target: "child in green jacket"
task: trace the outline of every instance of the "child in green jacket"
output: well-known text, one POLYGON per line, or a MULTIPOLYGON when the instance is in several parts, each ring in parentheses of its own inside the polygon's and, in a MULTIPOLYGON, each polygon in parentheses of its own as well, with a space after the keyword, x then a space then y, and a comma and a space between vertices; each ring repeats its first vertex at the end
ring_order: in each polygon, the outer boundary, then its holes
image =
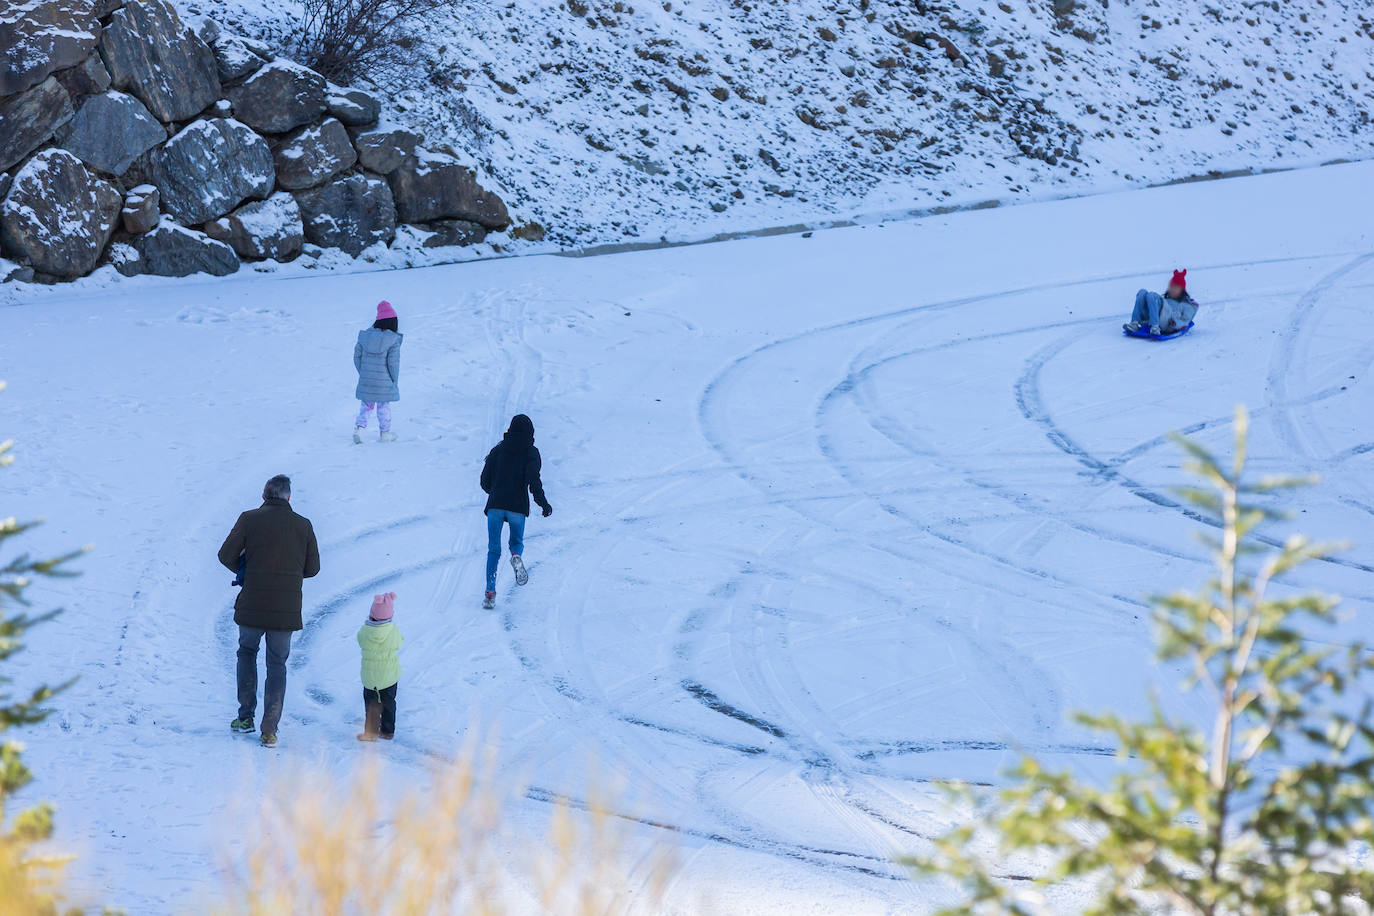
POLYGON ((361 649, 361 673, 364 691, 365 711, 365 730, 356 737, 361 741, 376 741, 378 737, 389 740, 393 738, 395 730, 397 688, 401 670, 398 654, 405 640, 393 621, 395 593, 375 595, 368 621, 358 630, 357 639, 361 649))

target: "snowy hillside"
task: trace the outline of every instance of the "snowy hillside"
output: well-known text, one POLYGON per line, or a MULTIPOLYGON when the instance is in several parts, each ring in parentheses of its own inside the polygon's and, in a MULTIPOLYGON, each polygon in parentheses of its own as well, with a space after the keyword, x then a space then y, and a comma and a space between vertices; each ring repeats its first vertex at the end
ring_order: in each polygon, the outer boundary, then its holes
POLYGON ((1374 164, 1357 164, 816 233, 588 259, 532 258, 348 276, 131 281, 97 297, 80 287, 38 288, 0 314, 0 433, 16 437, 18 462, 0 478, 3 511, 50 519, 29 545, 39 552, 94 541, 81 578, 34 591, 69 607, 22 655, 17 681, 79 673, 51 721, 26 733, 38 780, 26 794, 59 802, 59 834, 84 894, 140 914, 196 911, 216 893, 221 852, 255 836, 254 793, 302 763, 346 773, 366 759, 382 760, 388 785, 409 786, 480 727, 497 726, 506 768, 533 786, 520 814, 535 825, 558 795, 580 798, 588 764, 629 791, 619 813, 642 819, 635 841, 677 849, 669 912, 814 914, 921 913, 948 899, 891 864, 951 822, 932 779, 997 780, 1020 746, 1082 769, 1112 765, 1066 716, 1076 708, 1142 711, 1150 687, 1170 711, 1201 716, 1199 699, 1178 692, 1182 674, 1153 663, 1143 595, 1200 581, 1209 568, 1168 488, 1180 481, 1179 458, 1163 434, 1182 428, 1221 448, 1235 402, 1254 410, 1257 470, 1315 470, 1326 479, 1299 502, 1301 529, 1358 545, 1293 582, 1345 594, 1352 621, 1331 639, 1374 636, 1374 520, 1370 298, 1374 290, 1374 164), (285 471, 321 539, 324 572, 305 586, 307 628, 293 647, 281 747, 271 753, 228 731, 234 688, 230 577, 213 559, 221 539, 270 474, 285 471), (529 523, 530 585, 517 590, 503 570, 497 610, 480 610, 484 534, 476 478, 482 457, 514 411, 533 415, 554 516, 529 523), (351 444, 352 341, 382 296, 396 304, 406 336, 395 444, 351 444), (375 590, 397 591, 397 621, 406 633, 397 741, 361 746, 356 631, 375 590), (1118 328, 1137 286, 1156 286, 1181 265, 1203 307, 1194 333, 1166 345, 1124 339, 1118 328), (1206 213, 1161 229, 1137 214, 1206 213))
MULTIPOLYGON (((1222 3, 1215 0, 747 0, 565 0, 474 0, 427 26, 406 70, 380 78, 404 120, 488 166, 522 220, 537 219, 561 244, 702 237, 717 232, 884 210, 1036 198, 1164 181, 1219 170, 1277 167, 1374 154, 1374 11, 1362 1, 1222 3)), ((185 10, 212 15, 282 45, 294 28, 294 5, 245 0, 180 0, 185 10)))

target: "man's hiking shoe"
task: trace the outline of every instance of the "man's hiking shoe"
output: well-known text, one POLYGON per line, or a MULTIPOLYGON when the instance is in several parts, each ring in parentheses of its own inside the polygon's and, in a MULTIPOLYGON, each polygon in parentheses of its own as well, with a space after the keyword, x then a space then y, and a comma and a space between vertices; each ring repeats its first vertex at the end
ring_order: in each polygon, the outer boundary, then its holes
POLYGON ((261 745, 266 748, 274 748, 277 744, 277 736, 274 734, 263 734, 261 737, 261 745))
POLYGON ((380 441, 386 443, 397 441, 397 435, 393 432, 387 431, 380 434, 380 441))
POLYGON ((522 587, 528 583, 529 577, 521 556, 512 554, 510 559, 514 572, 516 584, 522 587))
POLYGON ((1141 324, 1136 321, 1132 321, 1123 325, 1123 329, 1129 333, 1138 333, 1141 328, 1141 324))
POLYGON ((394 739, 394 734, 387 734, 383 733, 378 736, 383 740, 387 740, 389 741, 394 739))
POLYGON ((237 718, 231 721, 230 726, 231 730, 237 733, 251 733, 255 731, 255 725, 251 719, 245 719, 237 718))
POLYGON ((362 428, 355 428, 353 435, 353 443, 359 445, 363 443, 362 432, 362 428))
POLYGON ((485 593, 482 607, 485 609, 494 609, 495 605, 496 594, 493 590, 485 593))

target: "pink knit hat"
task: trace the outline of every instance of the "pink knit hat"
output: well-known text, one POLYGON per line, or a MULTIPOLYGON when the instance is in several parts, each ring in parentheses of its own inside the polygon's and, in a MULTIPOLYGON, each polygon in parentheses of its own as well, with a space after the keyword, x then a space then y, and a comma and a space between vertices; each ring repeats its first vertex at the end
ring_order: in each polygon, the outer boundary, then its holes
POLYGON ((377 311, 376 320, 380 320, 393 318, 397 318, 397 314, 389 301, 383 300, 377 305, 377 311))
POLYGON ((379 621, 388 621, 394 618, 394 602, 397 595, 393 592, 388 593, 375 595, 370 612, 371 619, 379 621))

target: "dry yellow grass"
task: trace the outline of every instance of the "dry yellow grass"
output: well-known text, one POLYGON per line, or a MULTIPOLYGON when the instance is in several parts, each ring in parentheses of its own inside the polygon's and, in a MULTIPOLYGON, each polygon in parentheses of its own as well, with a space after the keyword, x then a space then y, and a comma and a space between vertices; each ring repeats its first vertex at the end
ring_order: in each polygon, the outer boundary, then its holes
POLYGON ((487 916, 526 913, 590 916, 657 912, 671 869, 667 852, 654 852, 640 868, 630 869, 626 852, 627 823, 612 813, 604 796, 577 810, 557 804, 542 831, 519 830, 510 820, 519 792, 496 779, 496 757, 468 754, 434 770, 429 781, 396 794, 376 766, 366 766, 347 784, 307 771, 285 783, 263 807, 254 846, 232 866, 221 913, 230 916, 419 916, 454 913, 487 916))

